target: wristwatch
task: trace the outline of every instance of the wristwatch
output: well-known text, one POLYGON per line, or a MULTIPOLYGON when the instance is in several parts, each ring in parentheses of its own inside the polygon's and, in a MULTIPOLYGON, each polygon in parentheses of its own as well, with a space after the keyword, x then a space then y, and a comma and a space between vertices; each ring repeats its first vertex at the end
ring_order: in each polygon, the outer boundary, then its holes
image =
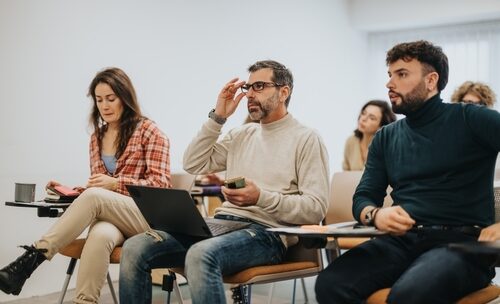
POLYGON ((380 209, 381 208, 373 208, 365 214, 365 225, 370 226, 374 226, 374 222, 376 214, 380 209))
POLYGON ((227 119, 220 116, 215 113, 215 109, 213 109, 209 112, 208 117, 212 119, 219 124, 223 125, 226 121, 227 119))

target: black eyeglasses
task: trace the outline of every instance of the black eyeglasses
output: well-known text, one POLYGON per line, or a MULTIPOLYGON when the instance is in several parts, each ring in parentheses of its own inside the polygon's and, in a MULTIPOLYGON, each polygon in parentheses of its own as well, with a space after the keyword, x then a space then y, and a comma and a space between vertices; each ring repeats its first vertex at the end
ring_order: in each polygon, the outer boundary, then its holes
POLYGON ((272 82, 268 82, 258 81, 251 84, 243 84, 245 85, 241 86, 241 90, 246 93, 247 92, 252 88, 255 92, 258 92, 263 90, 267 87, 278 87, 283 86, 283 84, 279 84, 272 82))
POLYGON ((486 102, 482 101, 476 102, 469 100, 461 100, 462 103, 465 103, 478 105, 483 106, 487 106, 486 102))

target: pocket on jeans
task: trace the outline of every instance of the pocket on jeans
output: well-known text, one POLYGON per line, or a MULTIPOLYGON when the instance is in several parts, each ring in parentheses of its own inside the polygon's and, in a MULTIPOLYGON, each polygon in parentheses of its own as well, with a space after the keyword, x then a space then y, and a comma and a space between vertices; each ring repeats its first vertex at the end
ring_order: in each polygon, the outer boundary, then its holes
POLYGON ((279 258, 278 262, 280 262, 282 256, 284 256, 286 249, 285 245, 284 245, 282 240, 278 234, 273 233, 266 231, 264 234, 267 242, 271 248, 274 248, 279 245, 279 249, 276 248, 277 251, 277 255, 279 258))

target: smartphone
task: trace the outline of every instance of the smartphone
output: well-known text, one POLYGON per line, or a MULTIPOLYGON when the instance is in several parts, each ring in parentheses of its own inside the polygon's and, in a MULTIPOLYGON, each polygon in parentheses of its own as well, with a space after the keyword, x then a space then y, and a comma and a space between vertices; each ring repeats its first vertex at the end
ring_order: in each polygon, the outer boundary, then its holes
POLYGON ((69 187, 62 185, 58 185, 56 186, 52 186, 47 188, 58 195, 65 196, 77 196, 81 193, 69 187))
POLYGON ((245 178, 243 177, 235 177, 237 178, 232 178, 224 181, 224 186, 228 188, 233 189, 244 188, 246 184, 245 182, 245 178))

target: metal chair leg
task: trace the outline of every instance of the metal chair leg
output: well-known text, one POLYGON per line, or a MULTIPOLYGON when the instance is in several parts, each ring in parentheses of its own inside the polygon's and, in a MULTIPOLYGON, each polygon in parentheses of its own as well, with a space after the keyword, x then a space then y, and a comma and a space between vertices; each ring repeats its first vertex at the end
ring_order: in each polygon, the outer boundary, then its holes
POLYGON ((206 196, 204 196, 200 201, 203 213, 204 218, 205 217, 209 217, 209 215, 207 207, 208 203, 209 205, 208 197, 206 196))
POLYGON ((326 254, 327 262, 330 263, 341 255, 341 250, 338 241, 339 240, 335 237, 332 242, 332 245, 327 247, 331 247, 325 250, 326 254))
POLYGON ((292 302, 290 303, 294 304, 295 302, 296 289, 296 285, 297 279, 294 279, 293 282, 292 300, 292 302))
POLYGON ((109 287, 113 300, 114 304, 118 304, 118 300, 116 295, 112 280, 111 279, 109 272, 107 274, 107 279, 109 287))
POLYGON ((274 290, 275 283, 273 282, 270 287, 268 295, 268 300, 267 304, 271 304, 272 302, 272 301, 274 290))
POLYGON ((247 287, 247 294, 248 304, 252 303, 251 302, 251 298, 252 292, 251 294, 252 285, 250 284, 251 285, 246 285, 247 287))
POLYGON ((69 263, 68 266, 66 274, 67 274, 65 279, 63 285, 59 299, 57 303, 60 304, 62 304, 72 275, 74 271, 75 266, 77 261, 77 259, 71 258, 69 263))
POLYGON ((306 287, 304 278, 301 278, 302 287, 304 296, 305 304, 309 303, 308 300, 308 296, 306 287))
POLYGON ((175 273, 170 271, 168 272, 170 273, 163 275, 162 288, 163 291, 164 289, 167 293, 166 304, 170 304, 171 292, 174 291, 179 303, 179 304, 183 304, 183 299, 177 282, 175 273))
POLYGON ((162 283, 162 290, 167 291, 166 304, 170 304, 171 294, 171 293, 173 289, 173 283, 175 280, 175 273, 173 273, 169 271, 168 274, 164 274, 163 276, 162 283))
POLYGON ((183 300, 182 295, 180 291, 179 285, 176 279, 174 282, 174 286, 173 286, 175 294, 178 300, 178 302, 179 304, 183 304, 183 300))
MULTIPOLYGON (((76 265, 77 261, 77 259, 73 258, 71 258, 67 268, 66 277, 64 281, 60 296, 57 303, 59 304, 63 304, 64 299, 67 291, 68 286, 76 265)), ((110 289, 114 304, 118 304, 118 301, 114 288, 109 272, 107 274, 107 278, 108 284, 110 289)))

